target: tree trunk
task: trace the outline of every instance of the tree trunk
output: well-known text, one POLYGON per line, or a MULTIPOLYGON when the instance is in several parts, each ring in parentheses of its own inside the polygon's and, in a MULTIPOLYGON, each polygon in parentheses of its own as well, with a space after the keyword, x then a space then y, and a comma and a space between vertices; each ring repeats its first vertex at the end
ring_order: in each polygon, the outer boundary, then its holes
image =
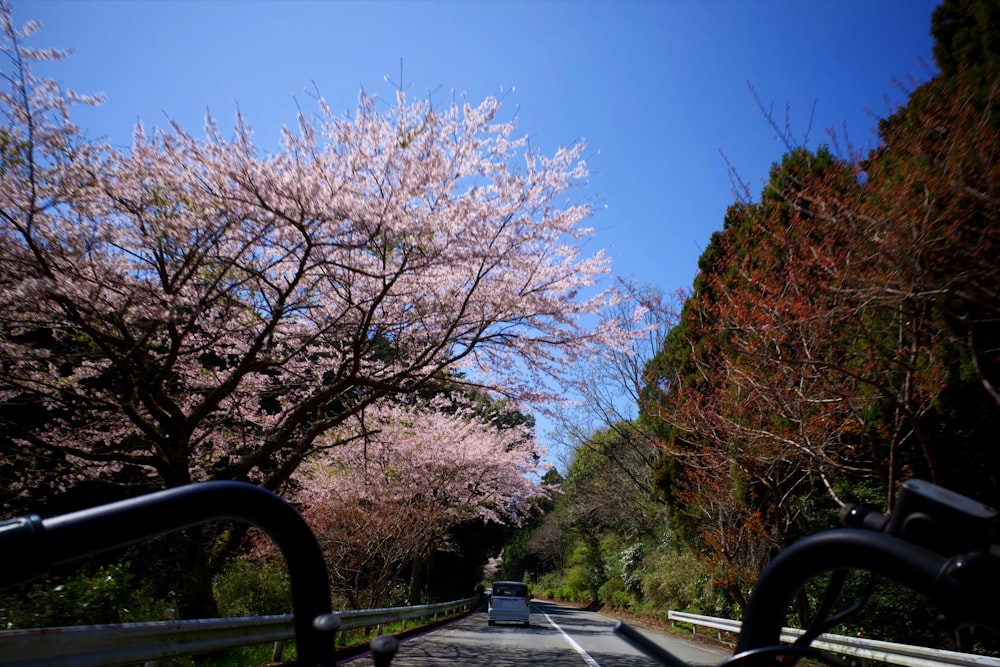
POLYGON ((412 566, 407 601, 409 605, 418 605, 422 603, 422 598, 426 580, 427 560, 425 556, 420 556, 414 559, 412 566))
POLYGON ((181 619, 210 618, 218 617, 219 613, 212 586, 212 573, 210 569, 204 528, 199 526, 175 534, 174 547, 165 557, 176 559, 170 565, 171 569, 175 570, 177 579, 178 615, 181 619))

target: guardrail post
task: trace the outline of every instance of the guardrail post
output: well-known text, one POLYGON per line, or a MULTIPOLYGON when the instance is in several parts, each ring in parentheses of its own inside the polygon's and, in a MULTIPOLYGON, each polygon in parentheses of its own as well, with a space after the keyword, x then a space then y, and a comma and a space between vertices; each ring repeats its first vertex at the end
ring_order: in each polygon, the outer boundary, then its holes
POLYGON ((283 654, 284 640, 275 641, 272 653, 272 662, 281 662, 283 654))

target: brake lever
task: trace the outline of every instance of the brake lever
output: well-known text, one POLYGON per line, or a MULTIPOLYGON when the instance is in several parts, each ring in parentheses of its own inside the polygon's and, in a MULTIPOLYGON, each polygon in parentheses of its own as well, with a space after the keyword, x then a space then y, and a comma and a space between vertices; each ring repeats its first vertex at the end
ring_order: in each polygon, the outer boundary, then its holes
POLYGON ((896 506, 890 517, 856 506, 846 506, 841 513, 841 523, 846 527, 870 530, 897 537, 948 558, 941 575, 951 577, 965 593, 962 598, 966 601, 964 618, 953 613, 951 619, 943 614, 941 620, 957 626, 972 619, 994 629, 1000 629, 1000 613, 995 608, 995 600, 1000 591, 1000 545, 993 544, 999 513, 994 508, 926 481, 914 479, 903 483, 897 497, 896 506))
POLYGON ((856 506, 845 506, 841 514, 841 522, 845 527, 872 530, 897 537, 945 556, 954 556, 976 552, 990 553, 998 519, 998 511, 991 507, 924 480, 911 479, 902 484, 893 513, 888 516, 856 506))

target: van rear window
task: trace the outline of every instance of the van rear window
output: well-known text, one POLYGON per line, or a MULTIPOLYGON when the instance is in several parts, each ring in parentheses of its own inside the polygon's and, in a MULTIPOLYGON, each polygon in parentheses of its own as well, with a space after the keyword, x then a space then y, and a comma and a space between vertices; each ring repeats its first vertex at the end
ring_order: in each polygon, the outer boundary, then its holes
POLYGON ((527 586, 523 584, 514 584, 502 583, 500 584, 494 584, 492 591, 494 596, 505 597, 527 597, 527 586))

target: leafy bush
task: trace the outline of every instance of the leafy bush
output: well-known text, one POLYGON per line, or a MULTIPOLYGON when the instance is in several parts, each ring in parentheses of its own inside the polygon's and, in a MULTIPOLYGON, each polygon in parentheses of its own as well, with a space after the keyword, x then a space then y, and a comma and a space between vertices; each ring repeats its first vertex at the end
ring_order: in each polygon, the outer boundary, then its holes
POLYGON ((560 588, 559 594, 560 592, 559 598, 571 602, 583 602, 588 603, 593 602, 589 587, 579 588, 572 586, 564 586, 560 588))
POLYGON ((592 587, 588 569, 585 566, 579 565, 569 567, 565 572, 560 589, 560 597, 569 601, 578 602, 589 602, 593 601, 592 587))
POLYGON ((601 603, 615 609, 620 609, 622 610, 634 608, 637 604, 637 599, 631 592, 627 590, 626 585, 621 579, 615 578, 609 580, 600 588, 599 597, 601 603))
POLYGON ((284 562, 277 559, 250 560, 238 559, 229 563, 213 582, 214 591, 221 616, 250 616, 292 613, 292 603, 289 577, 284 562))
MULTIPOLYGON (((697 602, 705 598, 708 579, 704 574, 702 566, 692 553, 684 551, 677 551, 670 547, 664 547, 648 555, 642 563, 640 578, 644 598, 650 606, 660 609, 688 610, 698 606, 697 602)), ((696 611, 708 611, 703 608, 696 611)))
POLYGON ((641 543, 635 543, 621 550, 617 557, 617 564, 620 570, 620 576, 626 590, 632 593, 641 594, 642 590, 641 570, 641 566, 646 549, 645 545, 641 543))
POLYGON ((602 604, 614 607, 621 607, 621 605, 615 605, 615 596, 626 592, 624 586, 621 580, 617 578, 612 578, 604 583, 599 590, 599 600, 602 604))
POLYGON ((630 609, 635 607, 636 601, 633 595, 627 591, 621 590, 612 593, 610 602, 608 604, 612 607, 618 609, 630 609))
POLYGON ((546 573, 537 578, 537 587, 546 590, 546 595, 550 590, 553 594, 548 596, 554 598, 556 590, 561 586, 561 573, 557 571, 546 573))
POLYGON ((100 566, 95 570, 89 568, 77 574, 64 578, 49 578, 0 597, 0 627, 11 628, 51 627, 161 620, 164 612, 154 601, 148 589, 135 580, 128 562, 100 566))

